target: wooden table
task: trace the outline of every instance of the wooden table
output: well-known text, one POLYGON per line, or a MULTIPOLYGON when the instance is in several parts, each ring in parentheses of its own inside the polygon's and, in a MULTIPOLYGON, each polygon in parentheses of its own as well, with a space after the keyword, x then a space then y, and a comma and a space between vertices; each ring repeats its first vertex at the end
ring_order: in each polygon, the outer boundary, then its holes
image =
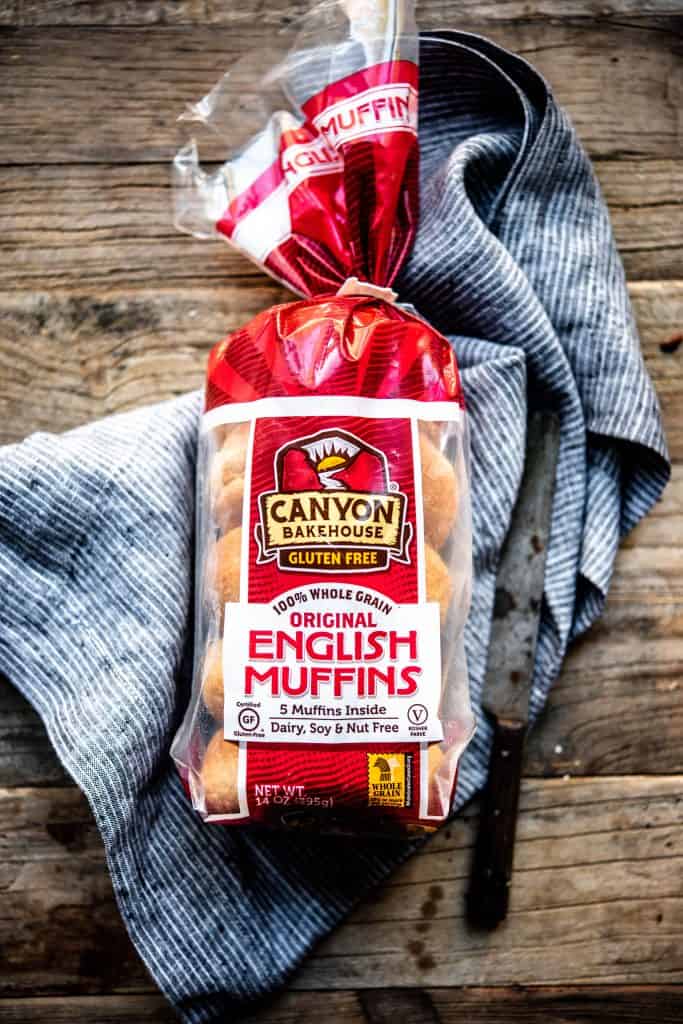
MULTIPOLYGON (((489 937, 470 933, 463 922, 463 893, 477 807, 446 829, 314 953, 286 993, 255 1018, 263 1024, 310 1020, 412 1024, 427 1022, 679 1022, 683 1017, 683 486, 683 3, 630 0, 425 1, 419 11, 423 27, 454 25, 482 32, 529 57, 551 81, 596 162, 629 278, 647 363, 661 396, 675 468, 665 499, 623 545, 605 618, 573 649, 527 752, 512 908, 508 923, 489 937)), ((195 242, 174 232, 169 212, 169 160, 176 143, 174 119, 186 102, 200 97, 242 50, 260 45, 287 18, 282 0, 9 0, 3 7, 0 275, 0 431, 7 442, 36 430, 57 430, 199 386, 207 353, 213 342, 283 293, 225 245, 195 242)), ((58 764, 37 717, 6 682, 0 686, 0 1021, 40 1024, 171 1021, 173 1017, 130 944, 115 907, 101 844, 85 802, 58 764)))

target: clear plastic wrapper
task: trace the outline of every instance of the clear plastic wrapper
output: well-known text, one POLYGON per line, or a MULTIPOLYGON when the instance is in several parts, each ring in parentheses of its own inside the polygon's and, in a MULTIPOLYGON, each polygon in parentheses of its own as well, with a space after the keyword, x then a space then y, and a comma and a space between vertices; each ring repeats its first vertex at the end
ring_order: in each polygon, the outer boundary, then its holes
MULTIPOLYGON (((306 298, 265 311, 215 347, 209 360, 197 466, 197 567, 195 659, 192 698, 171 750, 195 807, 207 821, 401 836, 433 829, 450 811, 460 757, 473 729, 462 638, 472 585, 466 412, 457 366, 449 343, 412 310, 398 305, 390 287, 412 243, 417 219, 417 45, 410 4, 328 4, 316 9, 287 58, 265 77, 262 95, 289 102, 217 172, 207 176, 198 165, 196 145, 185 146, 176 159, 176 219, 193 234, 221 234, 266 270, 306 298)), ((230 131, 229 81, 224 80, 191 116, 230 131)))

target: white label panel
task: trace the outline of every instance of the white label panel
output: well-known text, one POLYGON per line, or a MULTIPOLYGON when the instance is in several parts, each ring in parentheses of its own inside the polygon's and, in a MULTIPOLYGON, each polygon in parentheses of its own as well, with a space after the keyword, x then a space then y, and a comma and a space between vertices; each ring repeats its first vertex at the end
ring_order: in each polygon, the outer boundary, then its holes
POLYGON ((439 607, 437 603, 397 604, 372 589, 341 583, 320 584, 290 590, 268 604, 226 604, 223 668, 225 687, 225 736, 228 740, 258 742, 325 743, 439 742, 444 738, 438 712, 441 693, 441 665, 439 607))

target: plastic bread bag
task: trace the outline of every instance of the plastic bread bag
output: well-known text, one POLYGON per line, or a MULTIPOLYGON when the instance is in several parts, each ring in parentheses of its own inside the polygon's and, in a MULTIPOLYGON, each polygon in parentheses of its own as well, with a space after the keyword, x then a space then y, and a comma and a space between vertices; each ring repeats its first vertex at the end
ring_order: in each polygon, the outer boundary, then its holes
MULTIPOLYGON (((462 638, 471 588, 471 533, 465 405, 455 358, 448 342, 409 307, 402 307, 391 287, 415 236, 418 204, 417 41, 410 3, 399 0, 385 4, 327 4, 305 22, 305 33, 285 60, 268 74, 262 93, 289 103, 210 176, 199 167, 194 143, 181 150, 175 161, 176 220, 185 231, 222 236, 303 298, 266 310, 215 346, 209 358, 197 464, 196 631, 192 696, 171 751, 194 806, 207 822, 295 827, 360 834, 410 835, 434 829, 449 813, 461 755, 474 729, 462 638)), ((190 115, 230 135, 231 113, 238 105, 228 77, 190 115)))

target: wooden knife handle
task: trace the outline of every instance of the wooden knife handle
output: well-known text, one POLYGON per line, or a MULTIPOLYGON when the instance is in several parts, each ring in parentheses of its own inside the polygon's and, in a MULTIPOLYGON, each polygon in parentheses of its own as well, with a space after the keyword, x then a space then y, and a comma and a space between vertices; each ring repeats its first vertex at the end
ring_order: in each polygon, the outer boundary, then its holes
POLYGON ((467 917, 472 925, 482 928, 494 928, 507 916, 512 870, 526 724, 521 722, 494 719, 494 735, 487 786, 483 794, 478 834, 474 852, 467 902, 467 917))

